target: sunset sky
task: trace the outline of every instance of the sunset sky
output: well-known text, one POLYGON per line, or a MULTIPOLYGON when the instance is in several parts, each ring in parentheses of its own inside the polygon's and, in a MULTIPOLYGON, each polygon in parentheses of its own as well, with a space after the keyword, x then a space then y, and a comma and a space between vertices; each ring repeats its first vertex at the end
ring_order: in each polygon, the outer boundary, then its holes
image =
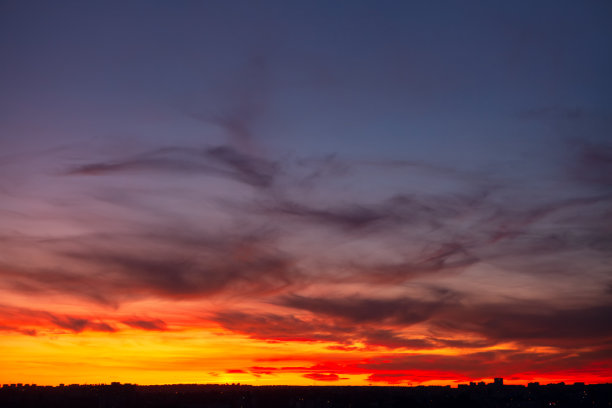
POLYGON ((8 0, 0 4, 0 383, 219 383, 333 385, 409 385, 452 384, 503 377, 507 383, 548 382, 612 382, 612 3, 604 0, 548 1, 30 1, 8 0))

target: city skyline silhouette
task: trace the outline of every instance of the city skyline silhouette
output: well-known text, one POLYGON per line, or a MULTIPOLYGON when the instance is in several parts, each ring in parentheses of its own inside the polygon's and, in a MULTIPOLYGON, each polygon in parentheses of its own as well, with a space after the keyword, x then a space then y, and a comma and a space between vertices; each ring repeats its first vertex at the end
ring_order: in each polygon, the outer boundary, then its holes
POLYGON ((332 1, 145 1, 7 0, 0 2, 0 372, 0 384, 9 384, 4 393, 18 399, 27 384, 37 384, 39 398, 61 395, 59 384, 133 384, 135 393, 160 384, 239 384, 245 386, 450 386, 448 398, 494 397, 494 378, 503 378, 503 393, 535 398, 529 384, 540 383, 542 396, 562 382, 573 399, 583 383, 596 394, 612 381, 612 40, 612 3, 605 1, 546 0, 506 2, 332 1))

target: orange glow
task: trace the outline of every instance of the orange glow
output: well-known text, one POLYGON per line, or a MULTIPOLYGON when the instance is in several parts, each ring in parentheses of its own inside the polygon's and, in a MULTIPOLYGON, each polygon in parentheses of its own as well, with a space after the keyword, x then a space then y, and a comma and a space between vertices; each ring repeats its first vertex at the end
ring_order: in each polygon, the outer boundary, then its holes
MULTIPOLYGON (((414 339, 414 346, 377 345, 364 339, 345 341, 324 338, 321 334, 333 323, 304 313, 281 318, 274 317, 246 318, 247 314, 237 314, 230 318, 218 317, 216 322, 207 311, 228 308, 228 300, 178 301, 156 299, 127 302, 118 307, 64 300, 51 296, 32 299, 7 292, 5 298, 8 303, 2 305, 0 348, 0 383, 32 383, 51 385, 62 383, 107 383, 113 381, 143 384, 190 383, 237 383, 257 385, 285 384, 290 385, 334 384, 343 385, 454 385, 471 381, 492 381, 492 377, 505 377, 508 384, 525 384, 529 382, 576 382, 598 383, 612 381, 611 361, 589 360, 568 370, 566 362, 574 358, 562 349, 549 346, 526 347, 510 342, 488 344, 476 336, 446 334, 448 345, 443 347, 421 347, 427 340, 428 325, 415 324, 401 332, 406 338, 414 339), (534 359, 545 362, 534 369, 534 359), (306 325, 308 332, 300 331, 298 325, 306 325)), ((246 311, 265 308, 271 316, 281 316, 282 308, 257 302, 252 299, 230 304, 246 311)))
MULTIPOLYGON (((104 383, 115 381, 144 384, 185 383, 238 383, 258 385, 282 384, 295 385, 330 384, 359 385, 378 385, 394 384, 409 385, 450 385, 470 381, 492 381, 490 377, 479 378, 433 368, 429 370, 415 369, 385 368, 384 361, 393 361, 389 356, 390 350, 379 348, 365 348, 340 350, 331 343, 293 341, 283 342, 258 340, 235 334, 218 327, 186 328, 161 332, 124 328, 118 332, 106 333, 90 331, 71 333, 50 329, 35 336, 6 332, 0 339, 0 346, 3 352, 0 358, 0 383, 32 383, 54 385, 61 383, 104 383), (383 362, 379 369, 371 365, 372 361, 383 362)), ((516 374, 505 380, 509 384, 525 384, 532 381, 544 383, 564 381, 570 383, 576 381, 595 383, 610 382, 610 362, 590 365, 582 370, 561 370, 553 372, 527 372, 516 374)), ((435 356, 461 356, 461 350, 447 349, 421 351, 415 350, 394 351, 393 358, 398 359, 407 356, 427 356, 435 367, 435 356)))

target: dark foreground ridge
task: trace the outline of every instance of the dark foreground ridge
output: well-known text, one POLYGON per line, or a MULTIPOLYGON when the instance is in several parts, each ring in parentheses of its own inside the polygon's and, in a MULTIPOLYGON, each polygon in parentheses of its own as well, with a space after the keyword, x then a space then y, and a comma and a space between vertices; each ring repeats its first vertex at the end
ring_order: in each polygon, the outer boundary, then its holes
POLYGON ((390 386, 253 386, 236 384, 216 385, 185 384, 145 386, 115 383, 108 385, 61 385, 57 387, 16 384, 4 385, 0 390, 0 408, 52 407, 73 408, 79 407, 96 408, 244 408, 369 408, 472 407, 476 408, 503 407, 507 408, 520 407, 573 407, 612 408, 612 384, 602 384, 586 385, 578 382, 572 385, 558 384, 541 385, 533 383, 526 386, 505 385, 498 382, 491 384, 478 384, 462 385, 457 388, 429 386, 406 387, 390 386))

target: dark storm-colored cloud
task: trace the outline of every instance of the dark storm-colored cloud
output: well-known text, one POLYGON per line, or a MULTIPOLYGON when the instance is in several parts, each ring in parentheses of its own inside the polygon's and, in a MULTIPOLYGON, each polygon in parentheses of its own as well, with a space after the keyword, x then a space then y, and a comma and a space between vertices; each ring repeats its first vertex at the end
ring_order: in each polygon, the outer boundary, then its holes
MULTIPOLYGON (((330 341, 348 345, 358 341, 390 348, 402 347, 424 349, 443 345, 461 348, 508 341, 565 347, 603 341, 609 334, 602 325, 609 308, 555 309, 540 303, 526 305, 514 302, 466 306, 451 292, 442 291, 432 300, 402 298, 372 299, 356 297, 340 298, 307 297, 298 295, 281 296, 275 301, 291 308, 308 311, 316 318, 308 320, 271 315, 255 317, 245 314, 219 316, 218 322, 226 328, 258 338, 282 341, 330 341), (464 343, 445 338, 407 339, 396 330, 418 322, 426 322, 445 330, 481 336, 484 340, 464 343), (564 326, 568 320, 576 323, 572 327, 564 326), (383 322, 387 327, 376 327, 377 322, 383 322), (350 328, 351 324, 360 324, 360 328, 350 328), (571 319, 562 318, 566 313, 571 319)), ((58 252, 69 259, 81 262, 99 272, 83 274, 75 270, 14 270, 2 268, 3 284, 25 293, 66 293, 109 304, 115 304, 127 296, 140 297, 192 298, 227 293, 275 294, 303 281, 293 266, 294 258, 275 250, 276 243, 252 240, 223 243, 187 235, 175 238, 189 250, 185 256, 129 250, 111 252, 84 239, 66 249, 58 246, 58 252), (199 248, 199 256, 189 252, 192 246, 199 248), (202 245, 210 245, 210 258, 204 254, 209 253, 202 245)), ((458 243, 451 243, 424 253, 412 263, 385 265, 374 268, 356 263, 349 268, 351 279, 360 282, 388 285, 442 270, 461 268, 474 262, 474 257, 458 243)), ((495 261, 499 255, 522 254, 530 259, 543 253, 553 253, 562 249, 570 251, 583 244, 583 238, 569 235, 539 237, 521 232, 506 235, 494 243, 497 252, 488 255, 487 262, 495 261)), ((599 197, 566 201, 537 212, 535 218, 539 220, 545 214, 602 203, 599 197)), ((80 320, 58 320, 53 324, 75 331, 95 328, 80 320)), ((498 219, 508 222, 531 218, 516 210, 498 215, 498 219)), ((532 263, 528 273, 535 274, 545 269, 532 263)), ((571 273, 564 264, 564 269, 546 273, 571 273)), ((331 282, 338 282, 338 276, 323 277, 331 282)), ((486 245, 474 246, 469 251, 477 251, 486 245)))
POLYGON ((357 342, 363 342, 370 346, 383 347, 391 349, 399 348, 422 349, 431 349, 439 346, 436 341, 416 338, 412 339, 404 337, 396 331, 391 329, 383 329, 374 325, 361 325, 349 324, 345 321, 316 318, 308 321, 291 315, 265 314, 250 314, 238 312, 222 312, 214 315, 211 319, 223 327, 234 332, 244 334, 257 339, 276 342, 330 342, 339 344, 345 347, 357 342))
POLYGON ((124 236, 108 237, 85 236, 78 238, 39 243, 59 256, 56 268, 19 268, 6 266, 0 269, 1 286, 23 293, 64 293, 98 303, 116 306, 125 300, 152 297, 159 297, 172 299, 205 297, 225 293, 235 293, 261 295, 273 293, 301 281, 299 270, 290 256, 280 251, 264 238, 251 235, 235 238, 218 236, 216 242, 210 242, 207 237, 179 235, 175 243, 172 236, 159 237, 159 241, 149 236, 137 236, 129 238, 124 236), (109 247, 108 242, 126 242, 125 247, 109 247), (145 250, 154 240, 159 245, 156 250, 150 251, 145 250), (73 265, 64 269, 64 264, 73 265))
POLYGON ((612 330, 607 323, 611 310, 609 305, 566 308, 553 307, 540 302, 522 302, 510 300, 494 304, 478 303, 472 305, 453 295, 447 295, 438 300, 423 300, 403 298, 384 299, 348 297, 330 298, 309 298, 294 295, 281 298, 280 303, 287 307, 310 312, 313 316, 307 320, 290 315, 250 314, 235 312, 218 313, 211 318, 228 330, 249 335, 254 338, 278 341, 317 341, 334 342, 344 346, 359 342, 374 346, 428 350, 439 347, 470 349, 514 341, 525 346, 550 346, 568 350, 589 346, 605 347, 612 338, 612 330), (400 331, 417 323, 425 324, 431 331, 428 337, 408 338, 400 331))
POLYGON ((391 323, 387 321, 375 322, 370 321, 362 322, 348 321, 344 318, 332 317, 324 318, 317 314, 311 319, 306 320, 292 315, 268 314, 251 314, 231 311, 215 313, 210 319, 216 322, 226 329, 258 339, 276 342, 331 342, 341 349, 354 350, 353 343, 362 342, 368 347, 382 347, 390 349, 398 349, 403 348, 421 350, 434 349, 438 347, 472 348, 495 344, 495 342, 485 340, 463 341, 448 339, 442 337, 414 338, 407 337, 400 332, 406 325, 397 322, 391 323))
POLYGON ((510 301, 498 304, 479 304, 471 308, 453 300, 436 302, 431 302, 397 299, 388 300, 374 299, 308 299, 295 297, 285 301, 286 306, 308 310, 315 315, 324 315, 354 324, 369 324, 369 334, 362 337, 373 344, 382 344, 404 347, 426 348, 432 345, 444 345, 456 347, 473 347, 477 345, 514 341, 526 344, 539 345, 553 345, 559 347, 570 347, 604 342, 612 338, 612 330, 607 323, 607 317, 612 311, 609 305, 559 309, 548 307, 542 304, 524 304, 510 301), (487 340, 472 342, 429 339, 410 342, 391 332, 378 331, 383 326, 398 329, 420 322, 425 322, 458 335, 465 334, 475 335, 487 340), (373 333, 380 333, 385 340, 377 339, 373 333))
MULTIPOLYGON (((121 234, 107 235, 92 245, 90 237, 81 237, 65 248, 45 240, 43 244, 69 261, 94 266, 95 273, 83 273, 73 268, 16 269, 8 265, 0 271, 5 280, 3 284, 23 293, 39 293, 45 291, 74 294, 102 303, 115 304, 131 294, 138 297, 159 296, 172 298, 205 296, 236 290, 246 293, 270 293, 307 282, 296 264, 309 254, 280 250, 283 235, 274 230, 280 226, 298 232, 301 224, 331 228, 340 232, 345 240, 361 239, 366 232, 397 241, 403 236, 411 238, 414 251, 402 256, 404 260, 389 262, 363 260, 358 257, 340 265, 343 274, 322 272, 316 274, 320 282, 339 283, 345 280, 386 286, 441 273, 457 273, 481 261, 531 274, 569 274, 580 266, 581 259, 572 255, 582 250, 610 251, 610 237, 599 215, 605 216, 605 206, 612 198, 603 194, 558 200, 531 206, 520 200, 510 205, 495 199, 492 191, 486 193, 437 195, 399 194, 372 204, 355 204, 321 208, 268 195, 264 202, 224 208, 230 215, 241 210, 256 217, 263 206, 275 238, 260 245, 245 232, 231 243, 224 234, 211 235, 194 224, 194 231, 177 233, 175 227, 135 233, 130 244, 110 250, 106 243, 126 242, 129 238, 121 234), (547 225, 545 230, 539 231, 539 224, 562 216, 564 224, 559 227, 547 225), (147 247, 161 242, 169 251, 146 251, 147 247), (425 234, 402 229, 426 225, 425 234), (565 255, 561 262, 554 260, 565 255), (578 224, 582 228, 568 228, 578 224), (238 255, 242 251, 250 256, 238 255)), ((206 154, 217 155, 225 162, 240 161, 231 149, 220 148, 206 154)), ((261 174, 250 168, 252 161, 233 165, 245 174, 261 174)), ((178 153, 172 147, 161 155, 178 153)), ((179 155, 186 153, 179 148, 179 155)))
MULTIPOLYGON (((536 202, 520 196, 508 202, 503 187, 473 187, 469 191, 431 194, 400 190, 376 199, 317 203, 307 195, 289 194, 293 181, 303 179, 287 173, 288 163, 260 158, 226 145, 197 150, 175 147, 153 150, 126 159, 75 167, 73 174, 125 174, 131 170, 213 174, 257 188, 257 199, 221 208, 231 218, 245 215, 274 238, 249 235, 249 231, 210 233, 205 225, 194 224, 191 230, 176 232, 172 217, 161 220, 168 227, 134 232, 130 239, 121 234, 108 234, 97 242, 86 235, 57 246, 49 240, 37 242, 62 258, 69 267, 17 269, 9 267, 1 269, 2 285, 24 294, 68 294, 112 306, 137 298, 191 299, 238 294, 257 297, 299 312, 302 317, 267 314, 227 313, 215 315, 213 320, 229 330, 270 341, 302 341, 331 342, 345 347, 361 341, 368 346, 427 350, 438 347, 475 348, 506 342, 567 348, 605 342, 611 335, 601 323, 609 311, 607 305, 563 309, 536 302, 527 306, 509 299, 489 304, 479 303, 477 295, 463 296, 450 289, 422 299, 405 296, 391 298, 303 296, 299 290, 313 283, 331 285, 349 283, 374 285, 381 290, 418 279, 444 280, 480 263, 493 265, 500 269, 532 276, 571 277, 584 265, 586 253, 599 260, 612 249, 605 221, 611 195, 587 190, 572 198, 549 198, 536 202), (372 261, 358 254, 352 259, 309 271, 301 271, 300 262, 316 255, 283 247, 283 238, 299 235, 301 226, 337 233, 343 243, 367 238, 407 244, 408 252, 399 247, 392 261, 372 261), (435 328, 438 332, 414 338, 402 334, 403 329, 419 323, 435 328), (563 327, 565 314, 573 326, 563 327), (469 340, 456 340, 465 334, 471 336, 469 340), (452 338, 444 335, 444 330, 453 332, 452 338)), ((354 169, 335 158, 307 163, 308 186, 296 184, 297 193, 315 190, 329 178, 355 176, 354 169)), ((53 325, 76 332, 86 330, 113 331, 113 327, 82 318, 51 318, 53 325)), ((601 174, 607 167, 606 149, 581 149, 589 158, 585 163, 601 174)), ((123 323, 147 330, 162 330, 153 324, 134 318, 123 323)), ((397 163, 386 167, 422 168, 411 163, 397 163)))
MULTIPOLYGON (((89 237, 79 238, 69 249, 56 249, 60 254, 70 260, 82 262, 104 269, 104 273, 85 274, 67 269, 30 270, 3 268, 0 272, 6 279, 4 283, 19 291, 34 292, 48 288, 58 292, 75 293, 106 303, 116 297, 114 293, 122 287, 131 287, 136 295, 187 296, 217 293, 229 287, 231 281, 241 282, 244 288, 259 289, 278 289, 301 280, 300 274, 292 265, 299 255, 280 252, 274 249, 275 242, 264 243, 263 247, 258 245, 237 242, 224 244, 222 238, 213 238, 205 236, 166 235, 170 251, 166 254, 156 251, 148 254, 144 251, 126 248, 120 251, 109 251, 105 245, 89 244, 89 237), (187 251, 177 253, 173 248, 178 245, 187 251), (237 255, 243 250, 251 254, 247 256, 237 255)), ((444 243, 402 263, 375 265, 355 261, 346 269, 359 281, 382 284, 390 284, 439 271, 461 269, 481 260, 473 253, 484 247, 467 238, 465 245, 462 241, 444 243)), ((512 245, 496 243, 504 246, 489 254, 487 261, 494 260, 497 252, 506 255, 532 255, 545 251, 550 252, 562 249, 572 250, 578 243, 566 234, 558 236, 537 237, 521 241, 514 239, 521 233, 519 229, 511 232, 505 230, 503 236, 505 241, 511 240, 512 245)), ((517 229, 525 215, 516 216, 511 213, 497 217, 517 229)), ((154 234, 148 233, 137 239, 146 247, 147 243, 160 241, 154 234)), ((563 204, 563 208, 588 204, 591 200, 575 201, 563 204)), ((120 236, 106 237, 103 241, 112 242, 125 241, 124 237, 120 236)), ((336 277, 318 276, 333 282, 336 277)), ((488 220, 487 226, 496 224, 495 220, 488 220)), ((495 233, 500 233, 497 227, 495 233)))
POLYGON ((612 305, 608 304, 570 308, 552 308, 540 303, 524 304, 512 302, 496 304, 483 304, 473 307, 459 307, 446 310, 444 314, 438 316, 431 322, 436 326, 461 333, 473 333, 498 342, 513 341, 529 344, 548 345, 562 347, 584 346, 590 344, 599 344, 612 339, 612 329, 608 323, 608 317, 612 311, 612 305))
POLYGON ((132 319, 128 320, 124 320, 121 322, 131 327, 151 331, 163 331, 167 330, 167 324, 163 320, 159 319, 150 320, 138 319, 132 319))
POLYGON ((235 246, 223 249, 217 247, 211 252, 191 253, 161 256, 141 254, 140 255, 90 252, 67 253, 66 256, 108 270, 105 280, 110 285, 110 289, 129 288, 137 295, 150 295, 174 298, 191 298, 219 293, 227 289, 247 293, 263 293, 280 289, 292 283, 293 269, 292 261, 281 254, 258 247, 256 244, 239 243, 235 246))
MULTIPOLYGON (((424 226, 440 236, 446 235, 447 242, 441 244, 439 255, 432 253, 431 259, 408 259, 403 263, 375 266, 374 270, 386 272, 371 274, 373 280, 404 276, 410 278, 420 273, 466 267, 481 261, 489 261, 499 255, 506 257, 538 256, 548 246, 550 251, 559 250, 569 253, 580 243, 576 240, 569 241, 560 234, 549 233, 542 237, 530 231, 549 218, 565 212, 575 217, 579 208, 610 201, 610 195, 586 196, 559 200, 531 206, 525 202, 517 202, 510 206, 495 199, 495 189, 468 194, 454 194, 427 196, 417 194, 399 193, 373 204, 354 203, 348 204, 319 206, 286 198, 283 191, 287 186, 278 186, 273 195, 266 194, 261 202, 225 206, 225 210, 272 217, 272 221, 283 223, 287 220, 292 222, 338 229, 350 239, 354 239, 353 234, 376 233, 383 231, 388 234, 401 228, 413 226, 424 226), (470 231, 457 230, 456 224, 466 219, 471 221, 470 231), (483 253, 484 248, 488 258, 482 259, 483 253)), ((268 160, 252 157, 227 146, 220 146, 198 153, 186 148, 168 148, 145 154, 136 159, 81 167, 76 172, 108 171, 141 166, 155 168, 172 168, 187 171, 200 171, 211 172, 257 187, 270 187, 280 173, 280 164, 268 160), (202 156, 206 156, 205 165, 198 161, 202 156), (199 158, 194 162, 189 161, 195 157, 199 158)), ((592 247, 598 247, 597 240, 606 240, 606 236, 592 231, 591 237, 584 237, 592 247)), ((299 184, 299 179, 293 180, 289 178, 285 182, 299 184)), ((585 224, 579 218, 572 222, 585 224)))
POLYGON ((418 350, 422 350, 433 349, 440 346, 440 344, 437 340, 424 338, 407 338, 401 335, 397 330, 389 329, 385 329, 364 325, 362 328, 355 330, 354 338, 361 341, 368 346, 383 347, 390 349, 399 349, 404 348, 418 350))
POLYGON ((316 315, 323 315, 343 319, 350 323, 370 323, 374 322, 382 324, 386 322, 396 325, 403 325, 407 326, 427 320, 441 307, 445 306, 449 301, 443 297, 435 301, 429 301, 405 298, 379 299, 351 297, 333 298, 315 298, 293 295, 284 298, 280 301, 282 305, 293 308, 307 310, 316 315))
POLYGON ((113 295, 112 283, 98 275, 92 275, 58 269, 13 269, 5 268, 0 271, 0 276, 5 279, 0 285, 4 287, 19 293, 23 293, 31 295, 49 293, 58 293, 71 295, 91 302, 112 305, 117 305, 113 295))
POLYGON ((271 341, 293 341, 306 342, 327 341, 346 342, 350 341, 351 333, 350 327, 330 324, 324 321, 307 321, 291 315, 284 315, 267 313, 255 314, 233 311, 217 312, 211 316, 211 320, 231 331, 248 335, 254 338, 271 341))

